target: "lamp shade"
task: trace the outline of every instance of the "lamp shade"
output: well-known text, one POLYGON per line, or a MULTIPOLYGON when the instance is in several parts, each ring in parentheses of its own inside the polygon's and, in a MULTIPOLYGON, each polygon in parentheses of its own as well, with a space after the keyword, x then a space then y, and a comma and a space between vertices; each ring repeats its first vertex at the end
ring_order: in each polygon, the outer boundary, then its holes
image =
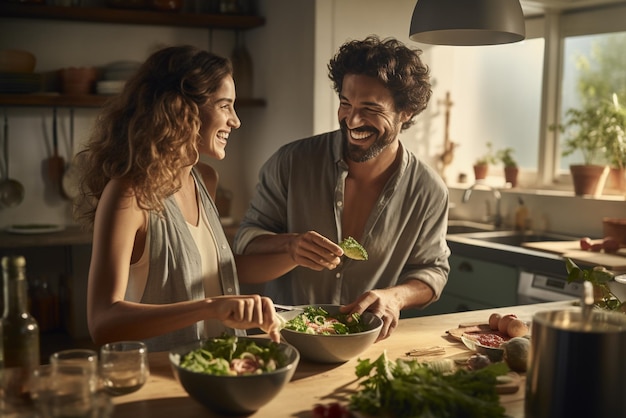
POLYGON ((428 44, 465 46, 502 44, 520 41, 525 38, 525 24, 523 12, 519 0, 417 0, 411 20, 409 38, 414 41, 428 44))

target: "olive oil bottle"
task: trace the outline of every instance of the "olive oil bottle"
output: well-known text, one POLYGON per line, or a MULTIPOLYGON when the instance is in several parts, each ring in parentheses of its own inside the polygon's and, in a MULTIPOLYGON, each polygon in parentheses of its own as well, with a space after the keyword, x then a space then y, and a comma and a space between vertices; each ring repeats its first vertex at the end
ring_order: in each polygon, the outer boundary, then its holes
POLYGON ((16 399, 28 397, 28 381, 32 371, 40 365, 40 351, 39 328, 36 320, 28 311, 26 268, 26 262, 24 256, 7 256, 2 258, 4 307, 4 311, 1 323, 5 394, 16 399))

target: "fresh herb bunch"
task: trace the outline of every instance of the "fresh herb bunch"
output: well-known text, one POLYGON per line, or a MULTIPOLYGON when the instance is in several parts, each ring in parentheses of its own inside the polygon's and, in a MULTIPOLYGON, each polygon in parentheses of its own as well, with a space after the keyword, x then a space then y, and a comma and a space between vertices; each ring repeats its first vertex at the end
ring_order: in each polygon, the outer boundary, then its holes
POLYGON ((285 324, 285 328, 299 332, 314 334, 318 334, 329 335, 333 333, 329 332, 318 332, 313 329, 312 325, 316 325, 320 326, 327 325, 334 329, 334 334, 349 334, 362 332, 368 329, 361 319, 361 315, 356 313, 350 314, 339 313, 332 315, 328 313, 323 307, 306 306, 303 313, 290 320, 285 324))
POLYGON ((404 417, 471 418, 497 418, 505 416, 505 411, 499 402, 499 396, 496 390, 497 376, 506 374, 509 370, 505 362, 494 363, 480 370, 472 371, 460 369, 453 373, 443 373, 415 360, 398 359, 394 362, 387 358, 386 351, 374 362, 360 359, 355 371, 358 378, 366 378, 360 382, 360 390, 350 397, 350 409, 374 416, 404 417))
POLYGON ((224 335, 223 337, 206 340, 201 347, 190 352, 184 355, 180 362, 180 366, 191 371, 216 375, 231 375, 235 374, 231 369, 231 362, 235 359, 243 359, 252 357, 259 363, 261 372, 270 372, 287 364, 286 357, 279 349, 279 344, 271 342, 266 346, 260 346, 256 342, 248 340, 241 340, 236 336, 232 336, 224 335))
POLYGON ((343 240, 338 244, 342 249, 347 257, 352 259, 359 260, 368 260, 368 254, 364 247, 360 244, 351 236, 343 240))
POLYGON ((591 269, 582 269, 574 263, 571 259, 566 258, 566 267, 568 274, 568 283, 575 282, 581 283, 585 281, 591 282, 594 288, 595 304, 599 308, 610 311, 617 311, 624 312, 626 309, 626 302, 621 302, 619 298, 609 289, 608 282, 614 278, 614 274, 601 266, 596 266, 591 269))

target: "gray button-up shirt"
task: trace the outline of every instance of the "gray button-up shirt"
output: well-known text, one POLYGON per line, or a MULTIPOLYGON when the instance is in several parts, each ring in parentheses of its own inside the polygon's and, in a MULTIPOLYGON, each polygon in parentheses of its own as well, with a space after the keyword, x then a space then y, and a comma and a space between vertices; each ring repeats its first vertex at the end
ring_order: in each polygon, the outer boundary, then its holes
MULTIPOLYGON (((241 284, 242 293, 261 293, 271 297, 277 303, 301 305, 319 303, 348 304, 367 290, 390 287, 411 279, 418 279, 429 285, 436 293, 433 301, 438 299, 446 283, 449 270, 448 257, 450 253, 446 240, 448 209, 448 190, 438 174, 400 144, 402 159, 398 169, 385 186, 366 223, 364 233, 359 242, 368 250, 368 261, 356 261, 345 258, 336 270, 316 271, 299 266, 287 274, 262 286, 241 284)), ((234 245, 234 253, 244 253, 247 244, 258 236, 269 233, 300 233, 313 230, 336 242, 343 240, 342 225, 344 190, 348 167, 342 157, 342 140, 340 130, 297 141, 282 146, 262 167, 255 195, 236 235, 234 245)))

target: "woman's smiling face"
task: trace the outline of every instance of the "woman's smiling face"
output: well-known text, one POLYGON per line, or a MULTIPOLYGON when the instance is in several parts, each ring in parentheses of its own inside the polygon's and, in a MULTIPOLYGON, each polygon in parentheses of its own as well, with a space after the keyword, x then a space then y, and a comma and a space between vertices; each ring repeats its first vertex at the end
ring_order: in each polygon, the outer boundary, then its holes
POLYGON ((356 162, 364 162, 377 156, 390 144, 397 138, 401 130, 402 123, 409 119, 403 112, 399 113, 395 110, 394 100, 389 90, 376 78, 364 75, 348 74, 344 77, 340 99, 340 104, 338 112, 339 121, 347 147, 347 157, 356 162))
POLYGON ((200 118, 201 122, 199 148, 200 153, 222 161, 226 154, 225 149, 231 131, 240 127, 241 123, 235 111, 234 106, 236 96, 234 82, 232 76, 228 76, 223 79, 221 84, 208 103, 200 109, 200 118))

